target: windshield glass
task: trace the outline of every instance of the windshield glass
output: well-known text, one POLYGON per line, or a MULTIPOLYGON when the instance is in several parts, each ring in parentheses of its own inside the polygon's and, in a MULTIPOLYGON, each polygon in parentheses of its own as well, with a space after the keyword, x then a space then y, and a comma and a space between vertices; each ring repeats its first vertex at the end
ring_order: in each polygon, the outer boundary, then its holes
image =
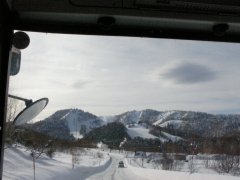
POLYGON ((240 50, 240 44, 228 43, 142 38, 51 34, 27 32, 31 41, 29 47, 22 51, 21 58, 21 68, 19 74, 10 78, 10 93, 25 98, 35 100, 45 97, 49 99, 48 105, 37 117, 27 124, 16 128, 10 123, 24 107, 17 101, 13 102, 8 112, 6 144, 3 175, 5 179, 17 178, 21 174, 25 180, 34 177, 42 179, 56 179, 70 177, 74 178, 107 179, 112 175, 117 179, 108 167, 112 164, 115 168, 122 167, 129 167, 122 169, 117 169, 117 175, 126 172, 121 176, 127 179, 154 179, 161 176, 171 179, 178 177, 184 177, 188 173, 197 172, 209 179, 222 177, 236 179, 240 172, 239 159, 240 138, 239 134, 240 114, 240 88, 239 84, 240 50), (175 171, 175 176, 159 170, 175 171), (108 171, 109 176, 101 176, 103 169, 108 171), (221 165, 230 160, 232 165, 221 165), (144 177, 148 172, 152 172, 149 177, 144 177), (86 168, 91 169, 88 173, 84 173, 86 168), (70 175, 69 169, 75 169, 70 175), (125 163, 119 165, 120 160, 125 163), (13 174, 12 169, 17 169, 13 174))

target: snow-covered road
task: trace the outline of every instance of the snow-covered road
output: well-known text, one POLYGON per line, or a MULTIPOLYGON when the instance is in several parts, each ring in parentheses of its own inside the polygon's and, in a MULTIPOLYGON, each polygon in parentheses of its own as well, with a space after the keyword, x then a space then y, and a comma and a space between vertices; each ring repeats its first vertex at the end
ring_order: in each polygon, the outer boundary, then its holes
POLYGON ((119 161, 123 161, 123 157, 119 155, 113 154, 111 154, 112 162, 110 166, 104 171, 100 173, 94 175, 86 179, 87 180, 147 180, 142 178, 138 176, 137 176, 130 171, 125 164, 125 168, 118 168, 118 165, 119 161))

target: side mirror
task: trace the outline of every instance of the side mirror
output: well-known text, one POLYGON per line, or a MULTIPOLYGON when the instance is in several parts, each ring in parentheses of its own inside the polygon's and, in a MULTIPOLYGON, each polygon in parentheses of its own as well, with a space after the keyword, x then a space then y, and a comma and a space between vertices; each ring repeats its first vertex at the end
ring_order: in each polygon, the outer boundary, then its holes
POLYGON ((36 117, 47 105, 49 101, 48 98, 44 98, 40 99, 36 101, 29 105, 18 114, 15 118, 13 122, 14 125, 19 126, 24 124, 36 117))
POLYGON ((11 66, 10 75, 14 75, 18 74, 19 70, 20 70, 21 58, 21 51, 13 46, 12 45, 11 56, 11 66))
POLYGON ((15 118, 13 122, 14 125, 19 126, 24 124, 36 117, 47 105, 49 101, 48 98, 43 98, 38 100, 34 102, 32 102, 32 100, 27 99, 15 96, 9 94, 8 97, 24 101, 26 106, 15 118))

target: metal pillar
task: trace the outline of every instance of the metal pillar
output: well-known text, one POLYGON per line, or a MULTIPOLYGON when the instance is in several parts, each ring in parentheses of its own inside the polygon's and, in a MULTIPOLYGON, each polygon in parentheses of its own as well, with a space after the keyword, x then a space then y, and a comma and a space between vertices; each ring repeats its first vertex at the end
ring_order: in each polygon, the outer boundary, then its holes
POLYGON ((11 49, 12 41, 11 41, 13 33, 11 17, 11 13, 9 7, 6 2, 7 1, 1 0, 0 3, 0 135, 1 139, 0 143, 1 147, 0 152, 0 180, 2 179, 3 169, 4 146, 5 130, 6 121, 7 99, 9 81, 10 69, 9 53, 11 49))

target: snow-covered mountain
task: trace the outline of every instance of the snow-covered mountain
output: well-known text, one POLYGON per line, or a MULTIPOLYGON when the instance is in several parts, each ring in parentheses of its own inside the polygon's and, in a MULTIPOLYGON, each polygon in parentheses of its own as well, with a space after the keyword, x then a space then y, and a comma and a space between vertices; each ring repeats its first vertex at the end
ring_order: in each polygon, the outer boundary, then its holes
MULTIPOLYGON (((105 125, 111 122, 120 122, 124 124, 128 130, 128 134, 133 137, 139 136, 144 138, 155 137, 155 136, 148 134, 149 130, 154 127, 161 127, 165 132, 168 137, 179 133, 198 134, 201 136, 220 136, 233 131, 240 131, 240 115, 217 115, 209 114, 201 112, 185 111, 174 110, 172 111, 159 111, 148 109, 140 111, 134 111, 136 110, 125 112, 125 113, 113 116, 97 116, 79 109, 66 109, 64 110, 59 110, 49 117, 41 121, 28 125, 31 128, 39 132, 48 134, 56 138, 71 140, 81 138, 88 132, 95 128, 105 125), (146 126, 150 126, 145 128, 138 126, 140 124, 144 124, 146 126), (135 124, 135 128, 130 128, 128 127, 135 124)), ((179 139, 175 136, 171 139, 179 139)))
POLYGON ((31 124, 27 125, 32 129, 35 130, 41 133, 45 133, 56 138, 63 139, 71 140, 81 138, 88 132, 94 128, 104 125, 106 122, 91 113, 85 112, 79 109, 66 109, 64 110, 59 110, 49 117, 41 121, 31 124))
POLYGON ((115 116, 114 119, 115 121, 119 121, 126 125, 136 123, 140 123, 142 122, 148 125, 153 126, 159 126, 166 129, 175 130, 179 132, 191 134, 195 134, 201 136, 221 136, 229 133, 235 131, 240 131, 240 115, 238 114, 223 115, 221 114, 215 115, 202 112, 184 111, 177 110, 167 111, 159 111, 147 109, 148 110, 136 111, 131 111, 115 116))

